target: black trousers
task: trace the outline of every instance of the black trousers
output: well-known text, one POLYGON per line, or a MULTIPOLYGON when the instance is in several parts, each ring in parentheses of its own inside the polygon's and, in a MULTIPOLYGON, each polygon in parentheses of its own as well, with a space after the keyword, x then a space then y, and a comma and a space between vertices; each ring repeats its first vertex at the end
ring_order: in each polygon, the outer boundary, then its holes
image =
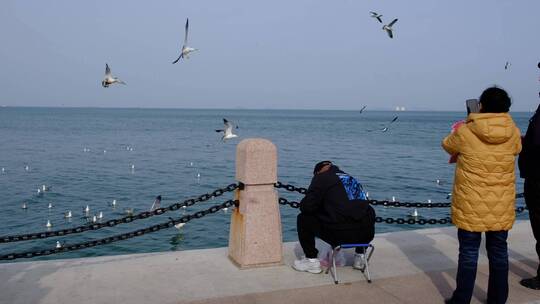
MULTIPOLYGON (((374 237, 374 224, 368 225, 364 228, 351 230, 339 230, 331 229, 319 220, 316 216, 300 213, 297 217, 297 229, 299 241, 306 257, 309 258, 317 258, 318 252, 315 246, 315 238, 317 237, 328 243, 333 247, 341 244, 352 243, 368 243, 372 241, 374 237)), ((362 252, 361 248, 356 248, 356 252, 358 253, 362 252)))
MULTIPOLYGON (((530 222, 532 228, 533 234, 536 240, 536 251, 538 255, 540 262, 540 179, 534 179, 526 178, 524 185, 524 195, 526 204, 529 211, 530 222)), ((540 279, 540 263, 537 271, 537 275, 540 279)))

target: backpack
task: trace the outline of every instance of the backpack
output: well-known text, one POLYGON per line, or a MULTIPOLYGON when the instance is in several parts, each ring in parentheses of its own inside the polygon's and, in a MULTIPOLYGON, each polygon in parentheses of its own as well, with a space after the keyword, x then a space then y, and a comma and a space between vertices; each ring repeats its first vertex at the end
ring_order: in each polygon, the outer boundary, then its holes
POLYGON ((350 200, 367 200, 367 197, 365 193, 361 184, 353 177, 345 173, 339 173, 335 174, 337 175, 344 187, 346 192, 349 199, 350 200))

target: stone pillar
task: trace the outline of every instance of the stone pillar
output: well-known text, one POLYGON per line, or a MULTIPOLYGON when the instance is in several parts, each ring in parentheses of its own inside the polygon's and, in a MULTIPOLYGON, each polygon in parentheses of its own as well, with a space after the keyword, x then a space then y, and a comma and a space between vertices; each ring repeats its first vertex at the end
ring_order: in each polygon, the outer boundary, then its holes
POLYGON ((267 139, 244 139, 237 145, 236 162, 236 179, 245 185, 244 189, 236 193, 239 200, 239 207, 232 213, 229 242, 229 256, 232 261, 241 268, 261 267, 282 264, 282 232, 277 190, 273 187, 277 180, 277 150, 275 145, 267 139))

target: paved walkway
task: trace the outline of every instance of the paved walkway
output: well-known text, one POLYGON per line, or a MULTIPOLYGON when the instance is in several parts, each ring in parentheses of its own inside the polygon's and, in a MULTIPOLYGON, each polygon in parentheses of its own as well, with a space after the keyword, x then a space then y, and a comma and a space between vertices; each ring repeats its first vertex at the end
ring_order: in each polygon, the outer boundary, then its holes
MULTIPOLYGON (((226 248, 78 259, 0 264, 0 303, 75 303, 79 304, 94 303, 236 303, 377 303, 440 303, 452 293, 457 262, 457 243, 455 227, 439 229, 429 229, 381 234, 377 235, 374 243, 376 250, 371 263, 373 283, 368 285, 360 272, 348 267, 341 267, 339 271, 342 284, 334 285, 329 275, 300 273, 293 270, 289 266, 295 258, 295 243, 285 243, 285 265, 266 268, 239 270, 228 260, 226 248)), ((537 261, 532 235, 528 221, 516 223, 509 237, 511 266, 510 271, 510 294, 509 303, 540 303, 540 291, 529 290, 520 286, 519 278, 533 276, 537 261)), ((482 253, 473 304, 485 302, 487 283, 487 257, 482 253)))

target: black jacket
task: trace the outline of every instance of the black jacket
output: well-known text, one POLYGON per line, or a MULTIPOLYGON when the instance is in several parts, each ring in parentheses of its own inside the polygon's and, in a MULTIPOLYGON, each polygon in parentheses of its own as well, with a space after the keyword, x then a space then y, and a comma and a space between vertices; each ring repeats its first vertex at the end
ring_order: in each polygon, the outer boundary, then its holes
POLYGON ((519 156, 518 163, 521 178, 540 179, 540 105, 530 120, 526 134, 522 142, 522 150, 519 156))
POLYGON ((301 213, 312 214, 316 215, 328 228, 339 230, 359 229, 368 228, 373 229, 375 221, 375 210, 370 206, 368 201, 355 199, 356 200, 350 200, 342 183, 336 173, 345 173, 335 166, 333 166, 327 171, 314 176, 304 198, 302 200, 300 206, 301 213))

